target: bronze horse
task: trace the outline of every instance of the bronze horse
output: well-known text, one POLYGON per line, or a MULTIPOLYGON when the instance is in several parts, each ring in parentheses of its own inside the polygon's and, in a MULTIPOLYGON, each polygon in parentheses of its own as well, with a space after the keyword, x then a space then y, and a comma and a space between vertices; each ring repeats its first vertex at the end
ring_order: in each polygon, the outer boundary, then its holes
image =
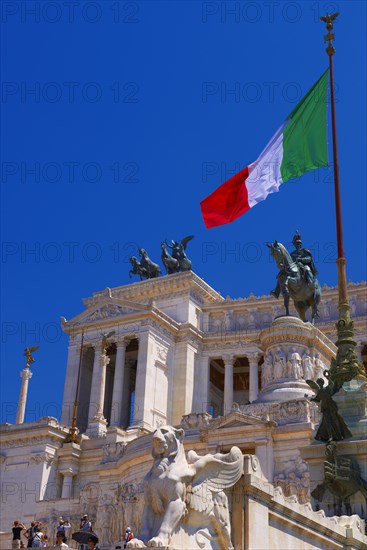
POLYGON ((145 249, 143 248, 139 248, 139 254, 141 257, 140 266, 147 271, 148 275, 147 278, 154 278, 158 277, 161 273, 161 269, 159 265, 153 262, 150 259, 145 249))
POLYGON ((294 261, 285 246, 275 240, 273 244, 266 243, 270 250, 272 256, 275 260, 279 269, 278 280, 284 300, 284 304, 286 311, 286 315, 289 315, 289 301, 290 297, 293 299, 295 307, 301 319, 306 322, 305 313, 310 306, 312 309, 312 323, 314 323, 315 318, 319 317, 318 312, 318 306, 321 296, 321 288, 316 278, 312 284, 308 284, 306 280, 304 271, 297 262, 294 261))
POLYGON ((180 271, 180 267, 179 260, 173 257, 168 253, 167 249, 167 245, 164 241, 161 244, 162 251, 161 258, 162 262, 165 267, 166 271, 167 274, 171 274, 180 271))
POLYGON ((147 270, 141 266, 141 264, 135 256, 133 256, 129 258, 129 260, 132 266, 132 268, 129 272, 129 276, 131 279, 132 275, 139 275, 141 280, 144 278, 149 278, 147 270))

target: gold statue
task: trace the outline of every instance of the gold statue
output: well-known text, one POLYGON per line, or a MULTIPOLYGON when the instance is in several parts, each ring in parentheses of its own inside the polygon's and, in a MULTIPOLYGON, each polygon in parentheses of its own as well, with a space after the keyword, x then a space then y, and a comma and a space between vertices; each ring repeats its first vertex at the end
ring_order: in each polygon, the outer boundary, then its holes
POLYGON ((35 360, 32 355, 32 353, 39 349, 40 346, 34 346, 26 348, 25 348, 24 352, 24 356, 25 356, 27 361, 25 367, 26 368, 30 368, 30 365, 35 362, 35 360))
POLYGON ((106 351, 109 345, 109 343, 108 339, 115 334, 115 331, 111 331, 108 333, 102 333, 102 347, 103 353, 106 353, 106 351))

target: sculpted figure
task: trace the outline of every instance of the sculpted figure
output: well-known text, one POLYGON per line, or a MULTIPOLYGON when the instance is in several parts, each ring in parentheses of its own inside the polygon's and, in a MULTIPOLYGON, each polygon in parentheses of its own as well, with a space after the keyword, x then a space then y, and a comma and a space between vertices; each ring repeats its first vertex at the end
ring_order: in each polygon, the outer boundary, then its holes
POLYGON ((180 267, 178 259, 170 255, 167 250, 167 244, 164 242, 162 242, 161 245, 162 252, 161 257, 162 262, 165 267, 166 271, 167 274, 171 274, 174 273, 179 272, 180 268, 180 267))
POLYGON ((284 304, 286 311, 286 315, 289 315, 289 301, 290 297, 293 299, 295 307, 302 320, 306 322, 305 312, 310 306, 312 309, 312 323, 318 316, 318 306, 321 296, 321 288, 315 276, 317 272, 311 253, 308 249, 303 249, 300 235, 297 231, 293 238, 293 243, 296 249, 290 254, 284 246, 275 240, 273 244, 267 243, 269 249, 278 266, 279 270, 276 288, 270 292, 277 299, 282 292, 284 300, 284 304))
POLYGON ((138 259, 134 256, 133 256, 129 258, 129 260, 132 266, 132 268, 129 272, 129 276, 131 279, 132 274, 135 275, 139 275, 141 280, 144 278, 149 278, 147 270, 141 266, 141 264, 138 259))
POLYGON ((313 365, 311 357, 306 353, 303 357, 302 359, 303 371, 303 375, 305 379, 313 379, 314 375, 313 369, 313 365))
POLYGON ((271 357, 267 355, 262 366, 262 388, 266 387, 273 377, 273 367, 271 357))
POLYGON ((302 363, 301 358, 298 352, 294 352, 290 355, 289 364, 289 376, 297 380, 302 378, 303 374, 302 367, 302 363))
POLYGON ((140 264, 141 268, 146 270, 148 279, 149 278, 154 278, 158 277, 161 273, 161 270, 159 265, 153 262, 152 261, 149 257, 145 249, 143 248, 139 248, 138 252, 141 258, 141 260, 140 264))
POLYGON ((185 252, 188 242, 194 238, 194 236, 188 236, 183 238, 180 243, 176 241, 172 240, 172 246, 166 242, 165 245, 172 250, 172 258, 178 260, 178 271, 190 271, 192 268, 192 262, 188 258, 185 252))
POLYGON ((318 272, 314 264, 312 255, 310 250, 303 248, 302 243, 301 237, 297 229, 297 231, 293 238, 292 243, 294 245, 295 249, 291 254, 292 259, 295 260, 300 267, 304 272, 307 283, 311 286, 315 284, 315 277, 318 273, 318 272))
POLYGON ((284 358, 277 354, 276 354, 274 362, 274 379, 278 379, 283 377, 284 371, 284 358))
POLYGON ((312 380, 306 380, 307 384, 313 389, 316 394, 311 400, 312 401, 320 403, 320 412, 323 414, 315 437, 316 440, 327 442, 331 440, 337 441, 352 437, 352 434, 349 429, 344 420, 338 411, 338 407, 336 403, 332 398, 334 394, 334 384, 331 378, 329 378, 329 382, 327 386, 324 386, 324 379, 320 378, 315 382, 312 380))
POLYGON ((322 378, 324 377, 324 372, 325 366, 319 355, 318 353, 314 359, 314 375, 315 379, 322 378))
POLYGON ((178 550, 203 548, 203 541, 210 541, 210 547, 225 550, 232 549, 228 503, 224 490, 234 485, 243 473, 243 457, 241 451, 234 446, 228 454, 220 454, 200 456, 193 451, 188 452, 187 460, 183 446, 184 430, 168 426, 164 426, 154 431, 152 454, 154 462, 144 481, 144 491, 145 503, 141 529, 139 535, 141 539, 134 539, 128 543, 127 548, 156 547, 164 547, 171 545, 178 550))
POLYGON ((25 348, 24 353, 25 358, 26 356, 26 363, 25 368, 29 368, 31 364, 35 362, 35 360, 32 354, 37 350, 39 349, 39 345, 25 348))

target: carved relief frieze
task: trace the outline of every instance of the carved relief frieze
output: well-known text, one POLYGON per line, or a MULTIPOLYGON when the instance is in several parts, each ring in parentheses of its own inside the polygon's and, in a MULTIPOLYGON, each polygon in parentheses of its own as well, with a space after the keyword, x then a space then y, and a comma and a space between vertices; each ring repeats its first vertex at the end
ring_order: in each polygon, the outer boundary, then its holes
POLYGON ((115 496, 110 494, 103 494, 99 502, 95 527, 95 531, 99 534, 99 541, 102 546, 111 546, 120 536, 120 530, 118 514, 118 507, 115 501, 115 496))
POLYGON ((95 321, 101 320, 105 320, 111 318, 117 317, 132 313, 136 313, 137 311, 130 307, 126 307, 115 304, 105 304, 97 309, 92 313, 90 315, 85 317, 76 324, 82 324, 95 321))
POLYGON ((290 401, 275 403, 256 403, 245 405, 240 405, 239 407, 242 412, 266 420, 271 420, 275 422, 279 425, 284 425, 294 423, 304 423, 311 422, 317 425, 320 417, 318 408, 316 404, 311 402, 306 399, 295 399, 290 401))
POLYGON ((208 426, 212 417, 209 413, 203 412, 205 413, 193 413, 183 416, 181 421, 181 425, 185 430, 196 429, 200 429, 208 426))
POLYGON ((164 364, 166 363, 168 354, 168 348, 157 342, 155 343, 156 359, 159 361, 164 364))
POLYGON ((285 497, 296 497, 299 503, 304 504, 310 502, 310 473, 307 463, 298 456, 294 459, 288 460, 280 463, 276 463, 274 479, 274 485, 281 488, 285 497))
POLYGON ((103 456, 102 459, 101 463, 114 462, 118 461, 123 455, 125 451, 126 445, 122 442, 116 442, 118 443, 107 444, 102 447, 103 456))
MULTIPOLYGON (((34 437, 6 440, 1 443, 2 448, 22 447, 25 446, 33 446, 45 444, 50 444, 51 435, 50 433, 50 437, 34 437)), ((52 445, 57 448, 61 446, 61 442, 53 440, 52 445)))

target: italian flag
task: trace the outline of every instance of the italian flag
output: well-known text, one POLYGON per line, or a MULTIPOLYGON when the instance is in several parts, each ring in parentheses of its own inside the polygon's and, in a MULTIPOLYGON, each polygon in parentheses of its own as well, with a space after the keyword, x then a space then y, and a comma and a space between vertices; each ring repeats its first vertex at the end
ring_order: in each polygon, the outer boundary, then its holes
POLYGON ((308 171, 328 165, 327 136, 327 90, 329 68, 324 73, 297 105, 271 139, 257 160, 243 169, 224 183, 200 203, 205 226, 209 228, 232 222, 247 211, 263 200, 271 193, 277 192, 281 184, 298 177, 308 171))

